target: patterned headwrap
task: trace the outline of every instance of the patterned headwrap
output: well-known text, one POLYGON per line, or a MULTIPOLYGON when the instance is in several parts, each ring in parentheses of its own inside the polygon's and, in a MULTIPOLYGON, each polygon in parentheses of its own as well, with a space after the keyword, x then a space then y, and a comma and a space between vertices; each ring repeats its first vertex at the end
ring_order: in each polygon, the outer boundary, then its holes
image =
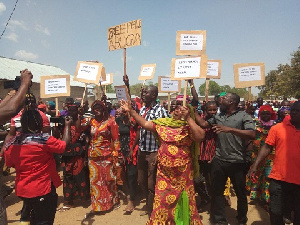
POLYGON ((263 105, 261 106, 260 106, 258 114, 258 117, 260 117, 261 112, 264 111, 269 111, 271 114, 271 120, 275 120, 276 118, 276 113, 271 106, 267 105, 263 105))
POLYGON ((91 106, 91 110, 94 111, 94 107, 97 105, 99 105, 103 107, 105 111, 107 111, 107 107, 102 101, 98 100, 97 100, 93 102, 91 106))

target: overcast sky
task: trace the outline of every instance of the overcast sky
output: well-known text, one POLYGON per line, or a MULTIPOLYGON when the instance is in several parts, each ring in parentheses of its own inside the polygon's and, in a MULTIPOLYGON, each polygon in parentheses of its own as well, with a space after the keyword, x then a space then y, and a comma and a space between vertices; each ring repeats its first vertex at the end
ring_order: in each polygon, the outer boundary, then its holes
MULTIPOLYGON (((153 82, 157 82, 159 76, 169 75, 171 70, 171 59, 175 57, 176 41, 176 30, 207 30, 206 52, 209 59, 222 59, 222 72, 221 79, 216 81, 221 85, 228 84, 234 87, 233 68, 233 63, 245 63, 264 62, 266 67, 266 73, 277 67, 280 63, 289 63, 291 53, 297 50, 300 45, 300 0, 294 0, 205 0, 153 0, 149 1, 143 0, 88 0, 84 1, 72 0, 19 0, 18 4, 5 33, 0 42, 0 56, 56 66, 73 75, 78 61, 97 60, 103 63, 107 73, 114 73, 114 85, 122 85, 123 65, 123 50, 108 51, 107 32, 108 28, 119 24, 138 19, 142 19, 142 45, 127 49, 127 71, 132 85, 136 83, 142 65, 156 63, 156 70, 153 82)), ((5 25, 14 7, 15 0, 0 0, 0 33, 4 30, 5 25)), ((200 79, 195 82, 197 87, 206 81, 200 79)))

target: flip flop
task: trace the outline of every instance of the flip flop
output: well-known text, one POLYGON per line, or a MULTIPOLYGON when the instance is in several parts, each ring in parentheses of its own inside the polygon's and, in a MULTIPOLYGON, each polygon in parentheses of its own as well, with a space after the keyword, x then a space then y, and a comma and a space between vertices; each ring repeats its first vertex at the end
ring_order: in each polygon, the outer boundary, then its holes
POLYGON ((64 212, 68 210, 70 210, 71 207, 67 206, 63 206, 60 208, 56 210, 59 212, 64 212))

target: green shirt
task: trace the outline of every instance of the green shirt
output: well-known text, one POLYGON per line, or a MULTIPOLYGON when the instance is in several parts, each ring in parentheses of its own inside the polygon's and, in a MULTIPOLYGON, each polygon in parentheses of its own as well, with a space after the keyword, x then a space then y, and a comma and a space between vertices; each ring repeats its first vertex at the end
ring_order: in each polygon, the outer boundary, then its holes
MULTIPOLYGON (((247 140, 243 139, 240 137, 231 133, 222 132, 217 135, 216 148, 216 157, 223 161, 234 163, 245 163, 247 156, 246 150, 246 146, 247 140)), ((234 128, 242 130, 255 130, 254 122, 250 115, 243 111, 235 111, 229 116, 226 115, 226 113, 219 113, 207 121, 212 125, 215 124, 234 128)))

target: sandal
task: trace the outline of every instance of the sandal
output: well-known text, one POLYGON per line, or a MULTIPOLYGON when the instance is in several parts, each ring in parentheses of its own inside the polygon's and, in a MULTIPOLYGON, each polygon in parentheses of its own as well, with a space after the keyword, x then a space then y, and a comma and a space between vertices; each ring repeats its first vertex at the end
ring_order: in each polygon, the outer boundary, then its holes
POLYGON ((133 203, 129 204, 131 203, 128 203, 124 210, 126 214, 131 214, 133 212, 135 208, 133 203))
POLYGON ((68 210, 70 210, 71 207, 67 206, 63 206, 60 208, 56 210, 59 212, 64 212, 68 210))

